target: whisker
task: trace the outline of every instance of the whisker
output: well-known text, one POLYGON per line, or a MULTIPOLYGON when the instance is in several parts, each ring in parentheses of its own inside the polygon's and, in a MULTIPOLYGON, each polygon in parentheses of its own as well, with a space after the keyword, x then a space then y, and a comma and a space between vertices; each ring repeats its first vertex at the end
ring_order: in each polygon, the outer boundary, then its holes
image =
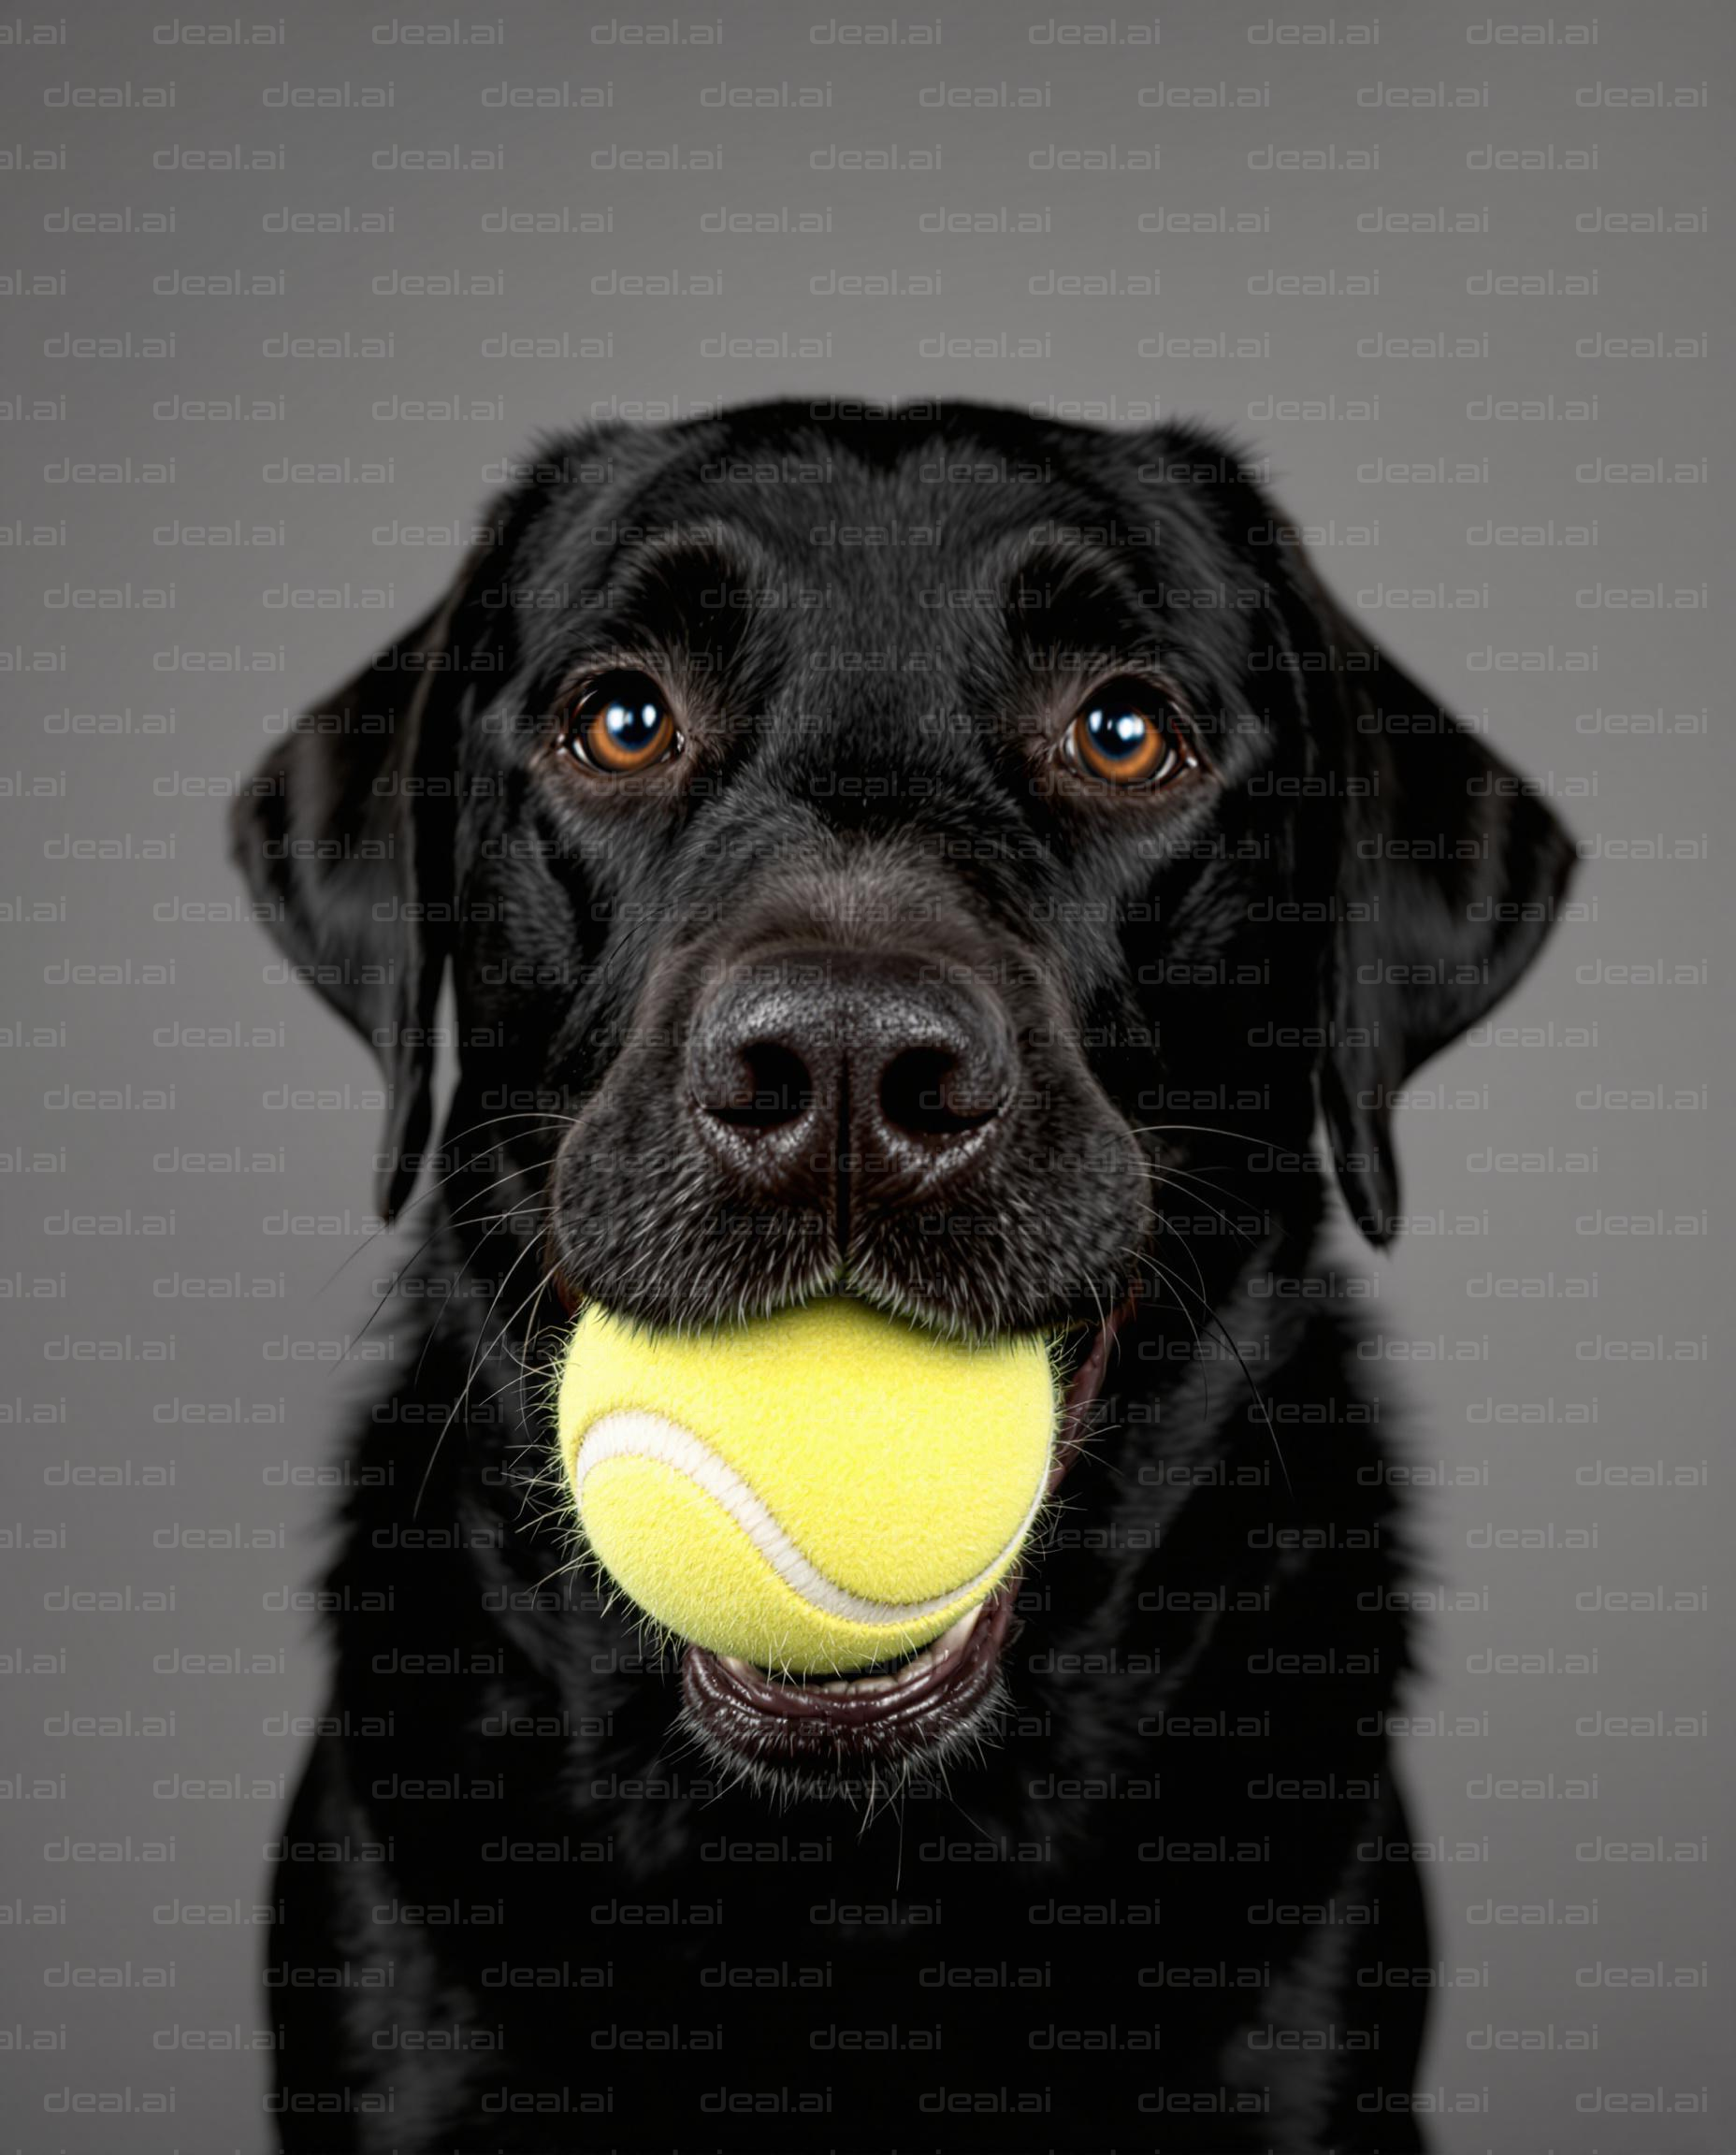
MULTIPOLYGON (((454 1167, 398 1214, 394 1221, 370 1231, 340 1262, 315 1291, 316 1295, 327 1292, 343 1271, 375 1241, 407 1221, 411 1213, 431 1201, 448 1182, 474 1161, 484 1158, 492 1148, 485 1147, 454 1167)), ((528 1120, 544 1123, 556 1121, 573 1123, 578 1118, 571 1114, 537 1114, 512 1112, 471 1124, 465 1131, 442 1136, 441 1145, 454 1144, 473 1131, 521 1120, 528 1120)), ((428 1247, 426 1240, 420 1249, 428 1247)))
MULTIPOLYGON (((485 1313, 464 1383, 438 1434, 426 1467, 412 1514, 412 1519, 417 1516, 444 1438, 466 1405, 483 1351, 483 1341, 489 1319, 526 1254, 538 1247, 535 1243, 527 1243, 505 1273, 485 1313)), ((550 1266, 525 1298, 527 1303, 545 1290, 557 1267, 550 1266)), ((510 1325, 526 1303, 521 1303, 505 1323, 510 1325)))

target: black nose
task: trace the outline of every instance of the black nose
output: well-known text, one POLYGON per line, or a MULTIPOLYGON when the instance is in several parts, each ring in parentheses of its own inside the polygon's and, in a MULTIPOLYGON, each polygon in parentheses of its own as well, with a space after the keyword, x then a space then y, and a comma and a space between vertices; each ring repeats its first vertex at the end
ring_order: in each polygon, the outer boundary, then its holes
POLYGON ((914 1193, 937 1194, 995 1143, 1014 1086, 1016 1061, 1011 1024, 998 1001, 974 981, 910 955, 814 948, 794 950, 734 969, 702 1005, 690 1037, 687 1080, 699 1124, 709 1143, 766 1196, 834 1208, 846 1222, 853 1206, 871 1208, 914 1193))

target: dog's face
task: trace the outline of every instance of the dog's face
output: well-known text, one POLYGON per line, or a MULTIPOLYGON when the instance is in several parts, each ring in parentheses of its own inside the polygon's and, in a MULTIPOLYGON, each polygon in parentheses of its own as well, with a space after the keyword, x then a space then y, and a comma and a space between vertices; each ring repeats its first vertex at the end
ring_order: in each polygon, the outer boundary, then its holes
MULTIPOLYGON (((1318 1183, 1308 1150, 1322 1111, 1351 1211, 1377 1242, 1398 1224, 1391 1090, 1501 995, 1532 956, 1565 878, 1570 848, 1541 803, 1337 613, 1233 456, 1185 432, 1119 436, 962 406, 855 419, 784 404, 660 430, 605 430, 548 452, 497 508, 448 598, 292 737, 238 816, 238 847, 285 945, 379 1051, 395 1087, 382 1208, 408 1195, 427 1130, 436 998, 451 970, 461 1071, 438 1163, 460 1236, 524 1259, 480 1269, 522 1333, 547 1294, 689 1326, 845 1290, 954 1333, 1063 1328, 1074 1342, 1070 1428, 1080 1433, 1117 1324, 1139 1295, 1178 1297, 1202 1323, 1263 1244, 1312 1226, 1318 1183)), ((716 1747, 763 1769, 858 1756, 907 1764, 954 1743, 990 1711, 1007 1609, 990 1610, 927 1711, 876 1715, 816 1685, 769 1686, 689 1655, 687 1707, 716 1747)))

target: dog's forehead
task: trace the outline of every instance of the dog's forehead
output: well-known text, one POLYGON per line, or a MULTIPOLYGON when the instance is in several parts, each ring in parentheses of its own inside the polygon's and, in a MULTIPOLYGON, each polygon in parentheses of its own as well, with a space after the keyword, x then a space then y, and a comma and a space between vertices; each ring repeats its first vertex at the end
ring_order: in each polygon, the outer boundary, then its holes
POLYGON ((822 425, 771 406, 703 427, 644 431, 609 449, 601 485, 574 482, 540 522, 527 576, 544 586, 533 640, 546 649, 581 627, 675 625, 664 642, 688 643, 696 626, 709 638, 732 618, 757 642, 801 648, 928 651, 936 664, 1009 651, 1008 624, 1021 608, 1034 620, 1053 600, 1077 620, 1152 619, 1169 611, 1163 594, 1172 581, 1194 587, 1224 573, 1229 563, 1200 490, 1152 472, 1120 437, 967 407, 919 408, 884 423, 822 425))
POLYGON ((626 553, 712 531, 766 576, 799 591, 829 586, 840 596, 888 583, 901 586, 928 568, 994 574, 1020 536, 1065 521, 1073 509, 1108 513, 1109 504, 1065 473, 1055 456, 1034 441, 1023 455, 949 432, 913 437, 898 449, 874 454, 849 434, 794 428, 781 438, 762 434, 683 443, 653 475, 634 487, 620 510, 626 553))

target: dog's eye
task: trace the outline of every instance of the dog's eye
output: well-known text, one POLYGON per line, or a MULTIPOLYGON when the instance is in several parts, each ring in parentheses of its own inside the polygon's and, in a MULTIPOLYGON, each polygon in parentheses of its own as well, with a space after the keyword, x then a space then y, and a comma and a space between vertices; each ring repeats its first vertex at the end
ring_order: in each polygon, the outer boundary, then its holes
POLYGON ((563 739, 566 749, 586 767, 610 775, 629 775, 645 771, 679 752, 682 745, 665 692, 647 674, 620 670, 589 684, 568 712, 563 739))
POLYGON ((1102 783, 1121 788, 1162 785, 1196 764, 1180 728, 1179 716, 1173 702, 1150 685, 1132 680, 1115 680, 1094 691, 1074 716, 1061 743, 1063 756, 1076 770, 1102 783))

